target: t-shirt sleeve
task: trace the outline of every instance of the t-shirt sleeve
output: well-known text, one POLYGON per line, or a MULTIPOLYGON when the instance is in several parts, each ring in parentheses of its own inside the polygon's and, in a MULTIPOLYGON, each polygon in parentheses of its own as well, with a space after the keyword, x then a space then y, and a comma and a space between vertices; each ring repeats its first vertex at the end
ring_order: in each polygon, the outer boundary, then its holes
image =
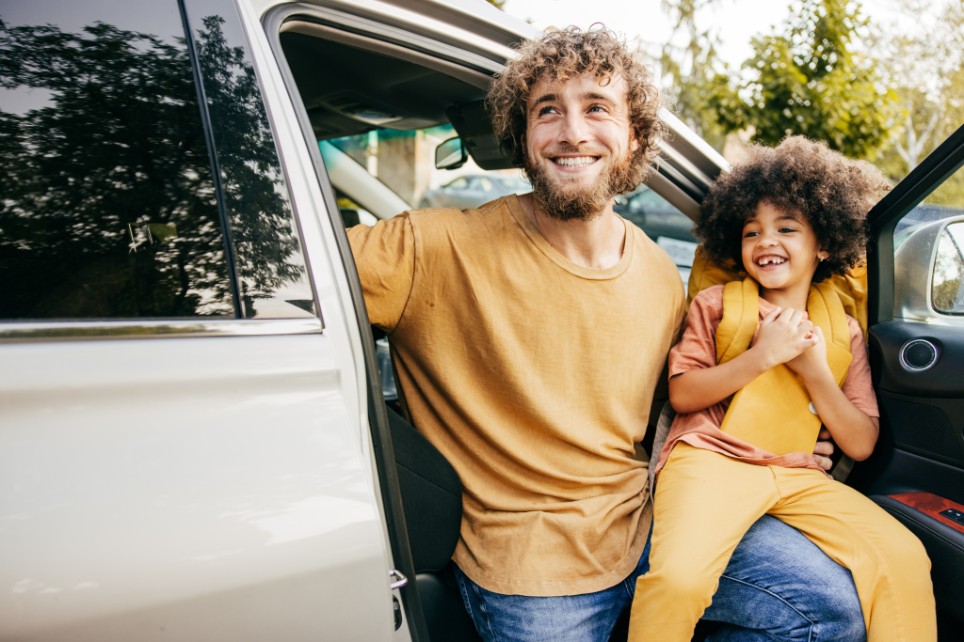
POLYGON ((669 376, 672 377, 693 369, 711 367, 716 365, 715 335, 722 312, 722 286, 714 286, 698 294, 691 303, 681 339, 671 350, 669 356, 669 376))
POLYGON ((358 225, 348 229, 348 237, 361 282, 370 323, 389 332, 394 330, 404 311, 411 294, 416 257, 415 237, 410 218, 406 213, 378 223, 374 226, 358 225))
POLYGON ((858 322, 854 318, 848 318, 851 340, 851 347, 852 359, 842 390, 851 403, 870 417, 879 417, 879 411, 873 386, 866 344, 858 322))

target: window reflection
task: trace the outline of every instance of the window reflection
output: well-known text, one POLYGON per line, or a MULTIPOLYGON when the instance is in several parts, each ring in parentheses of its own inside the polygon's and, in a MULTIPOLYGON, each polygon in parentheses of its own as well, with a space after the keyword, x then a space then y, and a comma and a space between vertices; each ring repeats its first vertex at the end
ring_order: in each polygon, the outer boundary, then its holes
POLYGON ((0 18, 2 108, 0 114, 0 283, 4 284, 0 319, 233 317, 258 315, 259 305, 283 290, 290 302, 272 316, 306 316, 314 309, 277 161, 252 70, 241 48, 227 44, 219 17, 207 17, 195 32, 198 58, 211 73, 204 84, 216 125, 218 175, 213 172, 192 67, 177 2, 83 3, 40 2, 16 4, 0 18))
POLYGON ((171 36, 183 33, 177 13, 161 12, 155 29, 166 37, 128 30, 87 15, 86 26, 72 32, 49 23, 57 17, 43 2, 25 25, 3 24, 0 36, 8 63, 2 67, 2 83, 22 97, 19 111, 9 111, 16 103, 6 102, 0 118, 3 135, 3 194, 0 248, 5 282, 16 284, 13 296, 0 300, 0 316, 7 318, 41 318, 234 316, 216 198, 187 49, 171 36), (31 99, 32 94, 45 97, 42 104, 31 99))
POLYGON ((253 318, 313 316, 316 310, 280 164, 256 76, 244 44, 243 31, 234 3, 223 0, 197 0, 188 4, 188 20, 193 33, 214 140, 221 195, 228 220, 228 238, 244 318, 253 318))

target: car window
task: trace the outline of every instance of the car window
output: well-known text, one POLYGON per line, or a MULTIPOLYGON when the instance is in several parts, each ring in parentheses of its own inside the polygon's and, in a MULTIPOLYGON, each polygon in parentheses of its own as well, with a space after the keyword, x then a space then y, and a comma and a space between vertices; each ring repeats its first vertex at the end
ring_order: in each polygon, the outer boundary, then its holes
POLYGON ((964 170, 959 169, 899 220, 894 229, 894 256, 895 318, 946 324, 959 324, 964 316, 964 170))
MULTIPOLYGON (((451 178, 451 171, 434 168, 435 145, 455 133, 449 125, 403 132, 383 131, 331 139, 326 141, 351 157, 361 167, 365 168, 373 178, 386 185, 407 201, 420 207, 449 207, 462 209, 479 206, 487 202, 511 193, 525 193, 531 190, 529 183, 521 177, 521 170, 495 170, 488 172, 476 166, 471 160, 457 171, 472 173, 451 178), (378 163, 368 163, 364 161, 374 155, 378 157, 378 163)), ((393 216, 403 210, 389 212, 374 212, 375 216, 382 218, 393 216)), ((355 200, 361 199, 340 185, 335 185, 355 200)))
POLYGON ((940 225, 931 278, 930 296, 934 310, 938 314, 955 316, 964 315, 964 169, 959 171, 929 195, 923 205, 919 205, 901 220, 909 234, 935 221, 941 221, 945 225, 940 225))
POLYGON ((618 196, 614 208, 616 212, 639 227, 668 253, 680 270, 684 283, 689 277, 689 271, 692 266, 697 240, 693 232, 694 222, 669 202, 646 185, 642 185, 632 192, 618 196))
POLYGON ((307 316, 314 307, 277 157, 271 142, 257 84, 237 38, 241 37, 233 4, 225 14, 198 12, 187 40, 178 1, 134 2, 65 4, 52 1, 5 4, 0 31, 4 53, 0 118, 4 143, 0 156, 0 281, 9 285, 0 301, 0 319, 12 320, 307 316), (199 60, 207 102, 199 101, 191 53, 199 60))

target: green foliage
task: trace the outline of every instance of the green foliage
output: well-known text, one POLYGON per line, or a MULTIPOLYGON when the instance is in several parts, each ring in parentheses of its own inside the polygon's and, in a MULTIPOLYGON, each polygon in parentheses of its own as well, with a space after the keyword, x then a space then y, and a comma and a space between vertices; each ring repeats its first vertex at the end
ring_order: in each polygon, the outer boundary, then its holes
MULTIPOLYGON (((882 151, 878 164, 887 174, 895 178, 903 177, 940 143, 964 123, 964 5, 958 0, 945 0, 935 3, 931 0, 900 0, 901 15, 905 17, 921 16, 920 25, 904 19, 901 24, 902 32, 897 35, 883 33, 871 40, 869 46, 881 56, 885 82, 898 96, 898 113, 891 126, 890 136, 882 151)), ((956 191, 946 186, 941 190, 945 196, 940 203, 964 205, 964 173, 960 173, 950 180, 957 183, 956 191)))
POLYGON ((725 65, 718 54, 719 38, 712 29, 700 29, 696 20, 696 14, 714 4, 718 0, 662 0, 661 7, 668 15, 673 27, 673 34, 681 33, 687 40, 681 47, 668 44, 661 48, 660 63, 664 92, 672 97, 674 113, 716 148, 722 148, 725 133, 718 123, 715 112, 708 106, 706 97, 714 93, 717 77, 725 78, 725 65))
POLYGON ((896 93, 883 87, 874 61, 855 52, 852 41, 867 26, 857 3, 846 0, 800 0, 790 7, 796 17, 789 22, 783 35, 759 37, 751 41, 755 55, 742 65, 746 73, 740 81, 733 82, 720 75, 714 77, 708 103, 725 131, 751 130, 753 141, 773 146, 789 135, 798 134, 825 141, 833 148, 851 157, 872 159, 887 139, 896 93))

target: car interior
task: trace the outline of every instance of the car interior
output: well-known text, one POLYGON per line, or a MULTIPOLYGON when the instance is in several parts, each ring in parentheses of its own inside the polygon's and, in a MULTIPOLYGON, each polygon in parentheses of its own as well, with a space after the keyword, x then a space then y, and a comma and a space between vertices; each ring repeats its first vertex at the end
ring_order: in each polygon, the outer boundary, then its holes
MULTIPOLYGON (((374 190, 360 189, 339 169, 330 141, 375 131, 400 132, 450 124, 475 163, 485 170, 511 167, 491 131, 483 101, 488 82, 499 66, 480 52, 456 51, 450 46, 376 28, 362 18, 332 20, 314 13, 271 16, 265 22, 288 66, 289 91, 298 94, 304 106, 303 127, 312 144, 321 146, 326 172, 319 172, 320 183, 330 185, 335 196, 348 196, 354 206, 341 208, 346 226, 359 222, 358 207, 383 218, 404 208, 405 200, 374 190)), ((935 565, 934 575, 945 632, 964 622, 964 581, 957 570, 964 568, 964 526, 921 517, 964 504, 964 382, 959 334, 933 327, 925 330, 894 320, 893 307, 879 306, 872 292, 870 320, 884 322, 871 329, 871 355, 876 384, 883 386, 881 446, 869 462, 856 468, 849 482, 899 517, 924 540, 935 565), (944 357, 926 379, 916 378, 902 365, 906 346, 923 333, 944 357), (921 502, 944 508, 921 509, 921 502), (934 477, 920 478, 921 470, 934 477)), ((394 556, 400 568, 416 579, 403 592, 409 627, 422 639, 478 640, 458 595, 449 561, 458 537, 461 506, 459 479, 448 462, 405 421, 395 400, 384 400, 376 373, 373 342, 371 348, 370 414, 377 441, 392 444, 395 456, 379 461, 394 556), (388 480, 397 479, 398 492, 388 480)), ((692 167, 685 162, 665 162, 648 182, 652 188, 672 183, 674 189, 660 189, 683 213, 695 218, 706 180, 691 180, 686 176, 712 177, 719 167, 692 167)), ((901 206, 887 201, 874 211, 891 228, 913 205, 904 205, 903 213, 885 213, 901 206)), ((893 282, 893 269, 871 264, 871 283, 893 282)), ((669 159, 688 143, 683 140, 664 152, 669 159)), ((618 627, 612 639, 624 638, 626 632, 618 627)), ((879 265, 886 265, 887 255, 882 251, 879 265)))

